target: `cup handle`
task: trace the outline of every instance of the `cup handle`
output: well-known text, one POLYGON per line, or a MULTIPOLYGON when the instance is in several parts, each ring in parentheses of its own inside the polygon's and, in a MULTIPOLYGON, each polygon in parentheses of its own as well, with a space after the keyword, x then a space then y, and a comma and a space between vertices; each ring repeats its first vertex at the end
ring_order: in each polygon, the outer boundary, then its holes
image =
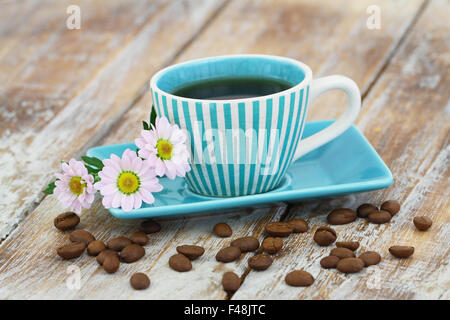
POLYGON ((308 138, 302 139, 295 153, 293 161, 295 161, 302 156, 306 154, 339 136, 349 128, 356 119, 360 111, 361 103, 361 95, 358 87, 354 81, 344 76, 336 75, 324 77, 312 81, 311 86, 311 97, 310 104, 321 94, 329 90, 336 89, 344 90, 348 97, 348 104, 345 113, 336 121, 326 128, 308 138))

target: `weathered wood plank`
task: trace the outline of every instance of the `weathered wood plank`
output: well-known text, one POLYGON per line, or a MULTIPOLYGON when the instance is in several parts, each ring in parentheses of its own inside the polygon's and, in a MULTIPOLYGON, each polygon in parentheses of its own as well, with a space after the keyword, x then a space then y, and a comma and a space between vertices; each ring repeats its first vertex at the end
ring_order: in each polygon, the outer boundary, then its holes
POLYGON ((322 248, 314 244, 312 237, 315 228, 305 235, 296 235, 289 238, 288 249, 283 252, 271 268, 264 273, 251 272, 246 278, 243 285, 233 298, 238 299, 296 298, 303 299, 449 299, 450 271, 448 267, 450 250, 450 195, 449 98, 449 37, 448 33, 450 8, 445 2, 435 1, 429 5, 389 66, 368 95, 358 124, 393 172, 396 181, 392 187, 382 191, 354 195, 328 201, 314 201, 297 207, 290 212, 286 219, 298 216, 306 217, 313 226, 326 224, 326 213, 338 206, 354 208, 365 202, 380 204, 383 200, 393 198, 403 203, 402 209, 389 224, 376 226, 359 219, 350 225, 335 227, 339 240, 359 240, 362 246, 358 251, 371 250, 378 251, 383 259, 379 265, 371 267, 358 274, 344 275, 334 270, 323 270, 318 262, 329 253, 330 248, 322 248), (310 288, 291 288, 284 283, 285 274, 296 268, 302 268, 312 273, 317 280, 310 288), (404 260, 395 259, 388 253, 388 248, 395 244, 415 246, 415 252, 412 258, 404 260), (411 221, 415 215, 426 215, 433 220, 433 227, 427 232, 418 232, 411 221))
POLYGON ((174 59, 178 52, 199 31, 202 26, 225 2, 221 0, 207 1, 181 1, 146 3, 138 0, 131 5, 128 1, 95 2, 89 1, 81 2, 83 18, 81 30, 72 31, 65 29, 65 7, 60 3, 62 11, 56 15, 58 28, 55 30, 40 21, 43 26, 30 32, 29 38, 42 37, 44 42, 22 62, 22 55, 18 53, 20 62, 15 64, 10 61, 17 50, 21 51, 26 42, 19 43, 1 58, 0 74, 13 75, 1 88, 0 165, 2 169, 0 180, 0 239, 5 236, 41 198, 42 187, 51 179, 50 174, 59 167, 60 160, 82 153, 107 131, 114 122, 118 121, 146 84, 150 74, 174 59), (11 64, 18 66, 18 70, 8 70, 11 64))

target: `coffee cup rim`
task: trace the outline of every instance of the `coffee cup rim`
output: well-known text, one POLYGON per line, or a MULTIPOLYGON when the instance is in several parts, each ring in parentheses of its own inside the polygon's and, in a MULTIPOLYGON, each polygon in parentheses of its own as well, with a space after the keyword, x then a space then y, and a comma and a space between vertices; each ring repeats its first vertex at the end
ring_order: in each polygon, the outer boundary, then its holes
POLYGON ((262 98, 275 98, 289 94, 305 87, 312 80, 312 72, 309 66, 297 60, 290 58, 272 55, 260 54, 235 54, 231 55, 223 55, 194 59, 171 65, 160 70, 151 77, 150 84, 150 88, 154 91, 159 92, 172 99, 182 99, 188 102, 217 103, 238 103, 256 101, 260 100, 262 98), (171 70, 186 65, 197 62, 225 58, 238 58, 241 57, 243 58, 248 57, 257 57, 273 59, 291 63, 301 68, 304 72, 305 76, 299 83, 288 89, 275 93, 267 95, 248 98, 223 100, 225 99, 202 99, 188 98, 175 95, 161 89, 156 84, 157 82, 162 75, 171 70))

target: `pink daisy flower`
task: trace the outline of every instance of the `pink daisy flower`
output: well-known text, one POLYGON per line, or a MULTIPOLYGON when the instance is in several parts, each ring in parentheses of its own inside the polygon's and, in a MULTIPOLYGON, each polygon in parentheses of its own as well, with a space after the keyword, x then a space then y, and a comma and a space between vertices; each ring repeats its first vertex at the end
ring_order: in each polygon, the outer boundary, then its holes
POLYGON ((135 143, 139 149, 139 156, 150 161, 154 165, 156 174, 161 177, 165 175, 170 179, 173 179, 177 176, 184 177, 186 172, 189 172, 191 168, 188 162, 189 154, 187 147, 185 143, 186 139, 185 133, 176 125, 171 125, 165 117, 156 118, 154 130, 142 130, 141 134, 143 138, 136 138, 135 143))
POLYGON ((88 172, 82 161, 78 161, 72 158, 68 163, 63 162, 61 166, 64 173, 58 173, 54 175, 59 179, 55 181, 55 188, 53 192, 64 208, 75 212, 79 214, 83 208, 89 209, 94 199, 95 190, 93 186, 94 181, 94 177, 90 174, 88 172))
POLYGON ((137 157, 136 152, 126 149, 121 158, 115 155, 111 155, 111 158, 103 160, 104 167, 98 174, 101 180, 93 185, 103 196, 102 202, 105 208, 116 208, 120 207, 126 212, 140 208, 143 201, 150 204, 156 201, 152 193, 161 191, 163 188, 159 183, 154 170, 150 162, 137 157))

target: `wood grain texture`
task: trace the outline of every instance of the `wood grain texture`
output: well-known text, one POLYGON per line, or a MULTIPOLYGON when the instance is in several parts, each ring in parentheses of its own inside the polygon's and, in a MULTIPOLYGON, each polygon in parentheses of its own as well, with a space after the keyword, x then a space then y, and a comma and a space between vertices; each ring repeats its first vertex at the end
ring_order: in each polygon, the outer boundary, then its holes
MULTIPOLYGON (((98 298, 162 299, 166 298, 223 299, 225 295, 220 286, 220 279, 224 271, 232 270, 245 277, 244 284, 232 299, 345 298, 448 298, 448 221, 448 144, 441 110, 448 110, 448 58, 441 27, 431 27, 432 17, 443 3, 433 3, 418 23, 428 36, 429 50, 418 51, 408 70, 415 70, 432 59, 437 61, 430 73, 439 74, 438 86, 425 90, 419 105, 411 102, 420 97, 411 94, 421 81, 420 74, 415 75, 408 86, 410 74, 401 72, 412 48, 422 41, 416 26, 387 70, 383 68, 421 7, 422 1, 393 2, 376 1, 383 9, 383 30, 371 31, 365 28, 366 15, 365 10, 373 1, 351 3, 341 2, 304 1, 232 1, 212 22, 205 31, 182 52, 177 61, 203 56, 240 52, 255 52, 285 55, 307 62, 320 75, 342 73, 354 78, 367 96, 363 113, 358 124, 388 164, 396 177, 396 185, 384 191, 354 195, 296 205, 284 219, 296 216, 308 217, 313 228, 306 234, 292 235, 272 266, 264 272, 249 272, 246 262, 249 253, 236 263, 218 264, 213 257, 219 248, 229 243, 230 239, 218 239, 210 233, 215 223, 226 220, 233 228, 235 237, 253 234, 262 239, 264 226, 268 221, 282 219, 285 207, 244 212, 236 212, 229 215, 164 221, 162 232, 152 235, 145 259, 135 264, 125 265, 113 276, 104 273, 92 258, 85 256, 70 262, 60 260, 55 253, 55 248, 66 241, 67 236, 57 231, 52 224, 53 218, 62 211, 54 197, 47 197, 0 246, 0 298, 98 298), (396 198, 405 203, 391 225, 375 226, 359 221, 349 226, 336 227, 340 239, 360 240, 364 249, 380 250, 384 259, 381 264, 358 275, 346 276, 318 268, 319 259, 329 250, 317 247, 312 241, 312 233, 318 225, 325 222, 324 214, 333 208, 341 206, 355 207, 364 200, 378 203, 387 198, 396 198), (193 270, 184 274, 173 272, 166 263, 179 244, 198 244, 206 247, 206 255, 193 263, 193 270), (284 274, 296 267, 306 268, 317 278, 316 283, 308 289, 290 288, 284 284, 284 274), (417 249, 415 256, 409 261, 396 261, 386 254, 389 239, 401 244, 414 243, 417 249), (129 276, 135 271, 145 271, 153 282, 148 290, 137 292, 129 288, 129 276), (430 232, 422 233, 414 230, 411 220, 416 211, 429 215, 435 223, 430 232), (67 289, 67 268, 73 264, 81 268, 81 290, 67 289), (425 114, 420 112, 425 100, 432 105, 432 112, 425 114), (391 99, 404 108, 394 109, 387 102, 391 99), (429 121, 438 121, 436 126, 416 126, 429 121), (372 89, 373 82, 381 71, 385 71, 372 89), (395 83, 399 90, 386 88, 395 83), (405 118, 401 127, 396 120, 405 118), (399 148, 398 152, 392 151, 393 145, 399 148), (436 137, 429 146, 429 137, 436 137), (243 12, 249 13, 243 20, 243 12)), ((147 93, 125 113, 118 112, 105 123, 100 123, 90 130, 91 139, 81 143, 71 142, 76 155, 82 154, 86 147, 95 143, 107 144, 131 141, 140 133, 140 121, 148 117, 151 100, 147 93)), ((121 234, 129 234, 137 229, 138 221, 122 221, 110 216, 97 199, 92 208, 83 215, 81 225, 102 240, 121 234)), ((336 106, 345 102, 340 95, 326 94, 309 113, 312 119, 332 118, 339 113, 336 106)), ((100 91, 119 90, 115 85, 100 91)), ((90 108, 102 102, 95 98, 90 108)), ((96 111, 92 111, 89 116, 97 120, 96 111)), ((449 15, 443 11, 438 16, 442 19, 449 15)), ((127 99, 118 93, 121 103, 127 99)))
POLYGON ((450 7, 438 1, 431 3, 365 101, 363 112, 358 121, 359 126, 391 169, 395 179, 394 185, 386 190, 352 195, 343 198, 310 202, 294 208, 286 218, 306 217, 313 226, 326 224, 326 213, 339 206, 356 209, 359 204, 368 202, 380 205, 385 199, 397 199, 403 204, 400 212, 387 225, 374 225, 360 219, 350 225, 335 227, 340 241, 356 240, 361 243, 360 253, 369 250, 379 251, 383 260, 379 265, 370 267, 357 274, 345 275, 333 270, 323 270, 319 264, 320 259, 328 254, 332 247, 322 248, 312 242, 313 229, 306 235, 294 235, 289 238, 288 249, 282 252, 271 268, 264 273, 251 272, 246 278, 243 286, 232 298, 237 299, 266 299, 271 298, 306 299, 449 299, 450 281, 449 257, 450 249, 450 197, 449 97, 449 36, 447 31, 450 26, 448 22, 436 24, 450 14, 450 7), (285 274, 296 268, 308 270, 317 280, 311 287, 302 289, 289 287, 284 282, 285 274), (415 246, 414 256, 403 261, 389 255, 388 248, 395 244, 415 246), (412 222, 415 215, 426 215, 433 220, 433 227, 427 232, 417 231, 412 222))
POLYGON ((204 24, 225 1, 204 1, 150 2, 135 1, 132 6, 126 1, 94 2, 90 1, 80 2, 82 13, 82 30, 67 30, 65 26, 66 15, 65 10, 67 2, 58 2, 57 9, 50 5, 42 7, 44 11, 37 21, 41 24, 23 35, 23 39, 11 47, 0 59, 0 74, 5 77, 0 83, 0 123, 0 165, 2 173, 0 179, 0 238, 4 238, 42 196, 43 186, 50 181, 52 173, 59 167, 60 161, 82 154, 118 120, 146 85, 151 74, 172 61, 179 51, 200 29, 204 24), (26 50, 27 43, 39 40, 39 48, 26 50), (45 20, 48 13, 50 20, 45 20), (8 70, 12 66, 17 69, 8 70))

